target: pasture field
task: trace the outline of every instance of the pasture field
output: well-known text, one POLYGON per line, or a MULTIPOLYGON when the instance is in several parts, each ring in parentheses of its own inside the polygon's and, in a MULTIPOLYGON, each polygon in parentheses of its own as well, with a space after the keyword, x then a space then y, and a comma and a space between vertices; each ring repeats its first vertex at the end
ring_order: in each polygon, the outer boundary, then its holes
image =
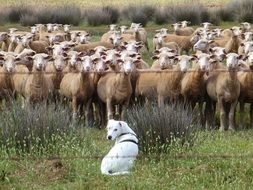
POLYGON ((55 6, 67 4, 73 4, 78 5, 82 7, 86 7, 107 6, 111 6, 120 7, 128 5, 141 5, 145 4, 152 5, 159 5, 159 6, 171 4, 194 3, 192 2, 197 3, 197 2, 202 3, 208 6, 219 6, 225 3, 229 2, 229 0, 214 0, 210 1, 206 0, 109 0, 111 1, 103 0, 90 1, 86 0, 85 1, 79 0, 75 0, 71 1, 65 0, 45 0, 42 2, 38 0, 0 0, 1 6, 6 6, 33 5, 38 5, 55 6))
POLYGON ((0 181, 0 189, 49 189, 118 189, 202 189, 252 189, 253 185, 252 177, 253 173, 253 151, 252 130, 232 133, 206 132, 201 132, 193 148, 189 149, 175 147, 169 155, 152 155, 149 157, 140 157, 137 161, 131 175, 127 176, 109 177, 100 174, 100 167, 101 159, 96 157, 105 155, 112 145, 105 139, 105 131, 101 131, 93 130, 82 130, 81 134, 84 134, 83 139, 78 143, 77 138, 72 137, 65 141, 59 142, 57 147, 52 147, 51 151, 40 156, 30 155, 22 157, 12 156, 7 156, 3 149, 0 150, 1 154, 0 166, 1 170, 0 181), (62 150, 56 155, 55 153, 57 149, 62 150))

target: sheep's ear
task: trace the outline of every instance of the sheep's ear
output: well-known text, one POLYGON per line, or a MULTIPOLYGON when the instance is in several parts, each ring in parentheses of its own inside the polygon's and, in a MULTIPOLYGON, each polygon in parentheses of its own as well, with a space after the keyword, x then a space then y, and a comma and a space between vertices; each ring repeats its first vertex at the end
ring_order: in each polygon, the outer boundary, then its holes
POLYGON ((33 59, 34 58, 30 56, 26 56, 26 58, 28 61, 32 61, 33 59))
POLYGON ((190 59, 191 61, 198 60, 198 59, 196 55, 192 55, 192 58, 190 59))
POLYGON ((242 59, 243 57, 243 55, 239 55, 238 58, 238 59, 242 59))
POLYGON ((247 60, 249 56, 247 55, 245 56, 244 56, 242 60, 246 61, 247 60))
POLYGON ((209 48, 209 52, 213 53, 214 50, 211 48, 209 48))
POLYGON ((124 46, 120 46, 121 51, 122 50, 125 50, 127 48, 124 46))
POLYGON ((156 50, 152 53, 155 54, 159 54, 161 52, 158 50, 156 50))
POLYGON ((68 57, 68 54, 65 52, 63 52, 62 55, 64 57, 68 57))
POLYGON ((108 54, 104 51, 102 51, 101 50, 100 55, 106 55, 108 54))
POLYGON ((79 51, 78 56, 82 57, 80 56, 85 56, 87 54, 84 52, 80 52, 79 51))
POLYGON ((151 58, 154 60, 156 60, 160 58, 156 55, 151 58))
POLYGON ((208 43, 210 44, 216 41, 212 40, 209 40, 208 43))
POLYGON ((118 63, 123 63, 125 62, 121 59, 117 59, 118 63))
POLYGON ((0 57, 0 61, 4 61, 4 57, 0 57))
POLYGON ((216 57, 216 56, 212 54, 211 56, 210 54, 210 58, 213 59, 216 57))
POLYGON ((92 48, 89 52, 90 55, 93 55, 95 52, 94 48, 93 50, 92 48))
MULTIPOLYGON (((93 62, 96 62, 100 59, 97 57, 93 59, 93 62)), ((103 58, 103 57, 104 56, 100 57, 103 58)))
POLYGON ((122 127, 122 124, 119 120, 119 126, 122 127))
POLYGON ((245 38, 245 34, 243 33, 242 32, 241 36, 244 40, 245 38))
POLYGON ((246 45, 243 43, 241 43, 240 46, 244 47, 246 45))
POLYGON ((21 61, 21 58, 17 57, 16 57, 14 61, 16 62, 21 61))

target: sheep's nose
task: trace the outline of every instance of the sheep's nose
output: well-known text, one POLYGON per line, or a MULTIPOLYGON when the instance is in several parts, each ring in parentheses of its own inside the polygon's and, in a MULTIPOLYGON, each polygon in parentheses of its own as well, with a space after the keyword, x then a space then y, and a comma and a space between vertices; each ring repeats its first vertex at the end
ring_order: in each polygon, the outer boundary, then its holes
POLYGON ((113 137, 109 135, 107 138, 109 139, 107 140, 111 140, 112 138, 113 137))
POLYGON ((103 72, 103 69, 101 68, 98 69, 99 72, 103 72))

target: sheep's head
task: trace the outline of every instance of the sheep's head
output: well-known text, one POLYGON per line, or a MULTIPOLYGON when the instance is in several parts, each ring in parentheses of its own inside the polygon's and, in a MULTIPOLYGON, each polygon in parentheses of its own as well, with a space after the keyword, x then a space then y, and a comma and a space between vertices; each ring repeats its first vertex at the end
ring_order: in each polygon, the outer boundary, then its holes
POLYGON ((38 32, 38 28, 36 26, 32 26, 31 28, 30 26, 31 32, 32 34, 36 34, 38 32))
POLYGON ((112 50, 108 50, 106 53, 105 62, 110 64, 114 66, 118 64, 118 60, 120 57, 121 56, 119 52, 113 49, 112 50))
POLYGON ((84 44, 88 43, 90 40, 90 34, 88 33, 81 33, 79 36, 79 43, 84 44))
POLYGON ((209 29, 210 27, 211 25, 212 27, 212 24, 208 22, 203 22, 205 23, 202 23, 204 29, 209 29))
POLYGON ((217 61, 223 61, 225 59, 226 53, 225 48, 219 47, 214 47, 209 49, 210 53, 212 53, 212 55, 214 55, 217 61))
POLYGON ((192 23, 188 21, 181 21, 181 27, 184 28, 188 26, 188 24, 192 23))
POLYGON ((253 52, 250 52, 247 56, 247 62, 250 67, 252 67, 253 65, 253 52))
POLYGON ((123 38, 123 37, 113 34, 113 36, 112 34, 110 38, 109 38, 111 42, 114 46, 119 46, 120 45, 123 38))
POLYGON ((246 55, 247 54, 251 52, 253 52, 253 41, 249 41, 242 43, 240 46, 244 47, 244 51, 246 55))
POLYGON ((47 25, 46 23, 47 29, 48 32, 52 32, 53 30, 53 24, 52 23, 48 23, 47 25))
POLYGON ((253 37, 253 33, 251 32, 246 32, 243 34, 241 35, 244 36, 245 41, 247 42, 248 41, 252 41, 253 37))
POLYGON ((82 66, 81 70, 85 72, 89 72, 93 67, 93 62, 91 57, 89 56, 85 56, 81 58, 82 62, 81 66, 82 64, 82 66))
POLYGON ((21 36, 21 41, 24 46, 26 46, 32 41, 34 36, 32 34, 28 34, 26 35, 22 37, 21 36))
POLYGON ((76 67, 81 60, 81 57, 85 55, 83 52, 70 51, 69 53, 68 51, 69 63, 72 68, 76 68, 76 67))
POLYGON ((202 54, 199 54, 195 57, 197 58, 199 67, 201 71, 207 71, 210 67, 210 59, 214 57, 215 56, 204 53, 200 53, 202 54))
POLYGON ((56 70, 57 71, 62 71, 65 66, 67 65, 67 61, 69 60, 68 55, 65 53, 62 54, 64 55, 58 55, 53 57, 53 63, 56 70))
POLYGON ((209 46, 209 44, 213 42, 211 39, 211 41, 206 39, 201 39, 195 44, 194 44, 193 48, 196 52, 196 50, 204 51, 208 50, 209 46))
POLYGON ((231 30, 234 36, 240 36, 242 33, 242 28, 241 27, 237 27, 235 26, 231 28, 231 30))
POLYGON ((119 61, 119 64, 121 68, 121 72, 123 72, 128 75, 129 74, 135 69, 135 64, 140 63, 140 60, 138 59, 133 58, 129 57, 126 57, 124 61, 121 59, 117 60, 119 61))
POLYGON ((17 43, 21 40, 21 36, 17 34, 11 34, 10 37, 10 41, 13 43, 17 43))
POLYGON ((174 30, 175 31, 181 28, 182 24, 180 23, 176 23, 172 24, 172 26, 174 30))
POLYGON ((126 49, 128 51, 133 51, 137 53, 138 51, 139 53, 139 50, 143 47, 142 42, 130 41, 128 42, 124 42, 124 46, 125 44, 124 49, 126 49))
POLYGON ((70 30, 71 25, 66 24, 62 26, 64 27, 63 28, 64 32, 68 33, 70 30))
POLYGON ((156 55, 152 57, 154 60, 158 60, 158 62, 160 66, 161 69, 164 70, 162 69, 172 68, 173 61, 172 60, 176 57, 172 55, 171 56, 167 53, 162 53, 157 55, 156 55))
POLYGON ((123 35, 124 32, 125 34, 128 28, 127 26, 120 26, 120 30, 123 35))
POLYGON ((241 26, 247 31, 249 31, 251 28, 251 24, 247 22, 243 22, 242 24, 241 22, 241 26))
POLYGON ((191 44, 195 44, 201 39, 201 35, 198 33, 195 34, 195 36, 194 34, 190 40, 190 42, 191 44))
POLYGON ((114 24, 111 24, 108 26, 110 31, 116 31, 118 28, 118 26, 114 24))
POLYGON ((196 59, 195 57, 185 55, 181 55, 181 56, 174 57, 176 58, 174 59, 178 61, 178 65, 179 65, 181 71, 184 72, 185 72, 190 68, 191 62, 192 61, 196 59))
POLYGON ((33 56, 33 65, 34 69, 38 70, 36 71, 40 71, 44 70, 48 62, 52 57, 44 53, 39 53, 41 54, 37 54, 33 56))
POLYGON ((227 60, 226 61, 227 66, 229 70, 234 69, 236 69, 238 65, 238 61, 242 58, 242 55, 239 55, 235 53, 230 53, 226 55, 227 60))
POLYGON ((8 36, 7 32, 0 32, 0 42, 1 42, 7 39, 8 37, 8 36))
POLYGON ((19 30, 15 28, 10 28, 8 29, 10 34, 12 34, 17 31, 19 30))
POLYGON ((0 60, 4 61, 3 63, 3 67, 7 72, 12 73, 14 71, 16 63, 20 61, 21 59, 17 57, 17 55, 16 54, 12 52, 9 52, 3 55, 1 54, 0 56, 0 60))

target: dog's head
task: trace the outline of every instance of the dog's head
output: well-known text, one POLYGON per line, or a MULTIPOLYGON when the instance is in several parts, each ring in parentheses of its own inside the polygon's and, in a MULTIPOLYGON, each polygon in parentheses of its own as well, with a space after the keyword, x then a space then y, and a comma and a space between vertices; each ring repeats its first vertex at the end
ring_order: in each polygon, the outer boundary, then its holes
POLYGON ((107 128, 107 139, 110 140, 115 140, 118 136, 122 134, 122 131, 123 123, 122 123, 119 121, 117 121, 112 119, 108 121, 107 128))

